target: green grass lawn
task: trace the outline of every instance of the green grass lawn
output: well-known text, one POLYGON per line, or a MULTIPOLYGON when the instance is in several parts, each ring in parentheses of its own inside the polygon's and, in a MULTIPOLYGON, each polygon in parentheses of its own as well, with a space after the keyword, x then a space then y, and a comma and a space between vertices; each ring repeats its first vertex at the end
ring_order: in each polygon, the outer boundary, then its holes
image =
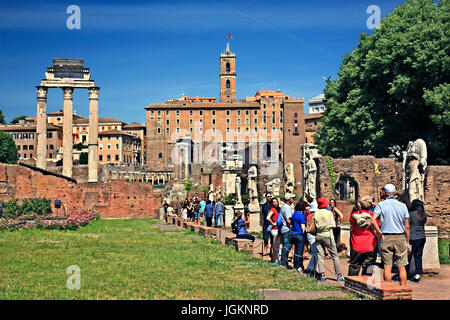
POLYGON ((0 299, 197 299, 255 299, 259 298, 251 291, 263 288, 276 288, 303 291, 326 290, 339 290, 332 286, 319 286, 315 280, 300 276, 293 271, 282 268, 252 257, 246 253, 236 252, 234 248, 223 245, 214 239, 205 239, 199 235, 187 230, 163 231, 154 225, 160 221, 148 219, 133 219, 129 220, 100 220, 76 231, 42 230, 35 229, 10 232, 0 232, 0 299), (81 271, 81 290, 70 290, 65 286, 69 276, 65 270, 72 265, 78 266, 81 271))

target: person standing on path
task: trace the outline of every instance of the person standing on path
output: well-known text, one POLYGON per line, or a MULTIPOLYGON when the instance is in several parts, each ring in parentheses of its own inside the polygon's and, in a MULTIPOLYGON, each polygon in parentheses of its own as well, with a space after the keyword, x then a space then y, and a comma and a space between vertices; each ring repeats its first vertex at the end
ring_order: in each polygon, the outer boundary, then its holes
POLYGON ((299 200, 295 207, 295 211, 291 219, 291 227, 293 243, 291 244, 295 247, 294 254, 294 268, 300 273, 304 273, 303 257, 304 239, 304 233, 306 222, 304 214, 306 211, 307 204, 304 200, 299 200))
POLYGON ((372 275, 368 267, 375 265, 377 256, 377 240, 373 232, 371 223, 373 215, 373 213, 369 210, 373 204, 371 197, 365 195, 359 202, 361 209, 353 212, 350 216, 349 220, 352 228, 351 237, 351 245, 349 267, 348 272, 348 276, 358 276, 362 267, 362 275, 372 275))
POLYGON ((206 224, 209 228, 210 227, 212 226, 212 221, 214 209, 214 206, 212 205, 210 200, 207 200, 205 208, 205 212, 206 224))
POLYGON ((412 201, 410 210, 409 214, 410 234, 410 238, 409 242, 410 246, 409 250, 407 271, 409 274, 410 268, 410 264, 413 256, 415 263, 415 274, 411 281, 417 282, 421 282, 421 277, 423 273, 422 258, 423 254, 423 250, 426 242, 425 225, 427 218, 424 207, 423 202, 417 199, 412 201))
POLYGON ((332 212, 326 209, 330 202, 326 198, 322 197, 317 200, 319 210, 314 214, 313 218, 315 222, 317 233, 315 239, 318 251, 318 271, 321 275, 320 279, 323 283, 327 279, 324 270, 324 261, 326 249, 328 249, 333 260, 335 273, 336 273, 338 282, 345 281, 344 277, 341 272, 340 264, 336 246, 332 232, 332 230, 335 225, 334 216, 332 212))
POLYGON ((271 207, 268 215, 266 219, 270 224, 270 231, 271 253, 271 262, 279 266, 279 253, 280 241, 281 237, 276 223, 280 210, 278 198, 271 198, 271 207))
POLYGON ((215 205, 213 215, 214 215, 215 227, 218 228, 222 228, 223 218, 223 214, 225 210, 225 207, 223 203, 219 197, 218 200, 215 205), (219 225, 218 223, 219 221, 219 225))
POLYGON ((262 229, 264 246, 263 255, 267 255, 269 251, 269 244, 270 234, 269 227, 271 224, 267 218, 271 208, 271 202, 272 196, 270 192, 268 192, 265 197, 266 201, 262 206, 263 224, 262 229))
MULTIPOLYGON (((309 262, 305 271, 306 274, 314 278, 317 270, 318 254, 317 246, 315 240, 315 236, 309 233, 306 234, 306 239, 307 241, 310 245, 310 252, 311 256, 309 262)), ((308 223, 318 209, 318 206, 316 201, 312 201, 308 210, 308 207, 307 210, 309 213, 306 218, 306 223, 308 223)))
POLYGON ((291 244, 289 240, 289 233, 291 232, 290 228, 291 220, 293 214, 293 210, 291 206, 294 201, 294 195, 288 193, 285 196, 285 204, 281 208, 280 212, 282 223, 281 227, 278 232, 282 233, 281 234, 282 251, 281 256, 281 265, 287 267, 288 267, 288 255, 291 249, 291 244))
POLYGON ((200 202, 199 216, 199 220, 203 223, 205 223, 205 211, 206 203, 204 198, 202 198, 200 202))
POLYGON ((341 232, 341 224, 343 220, 343 215, 339 209, 338 209, 336 204, 336 200, 332 199, 330 201, 330 211, 333 213, 336 226, 333 229, 333 234, 336 245, 338 247, 341 242, 340 238, 341 232))
POLYGON ((410 234, 409 225, 409 213, 405 204, 400 202, 395 199, 396 190, 394 184, 385 184, 384 191, 387 198, 376 206, 372 220, 372 225, 380 241, 381 256, 384 267, 384 280, 388 282, 392 282, 392 266, 395 262, 399 271, 400 285, 405 287, 407 282, 407 277, 406 266, 408 262, 407 254, 410 234), (378 227, 376 220, 380 217, 380 227, 378 227))

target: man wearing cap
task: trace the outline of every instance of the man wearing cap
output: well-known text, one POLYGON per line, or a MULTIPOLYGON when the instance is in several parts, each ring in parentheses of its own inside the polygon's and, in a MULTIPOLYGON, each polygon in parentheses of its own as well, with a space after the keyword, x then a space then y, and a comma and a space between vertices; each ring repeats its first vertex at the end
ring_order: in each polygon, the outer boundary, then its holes
POLYGON ((318 271, 321 275, 321 282, 326 281, 326 278, 324 270, 324 261, 326 249, 328 249, 333 260, 335 272, 337 276, 337 281, 340 282, 345 280, 341 272, 339 258, 332 230, 335 226, 335 222, 333 213, 327 209, 329 202, 326 198, 322 197, 317 200, 319 210, 317 210, 313 217, 317 231, 315 239, 318 252, 318 271))
POLYGON ((285 204, 281 208, 280 213, 282 221, 282 226, 279 231, 281 235, 281 242, 283 246, 282 248, 281 261, 280 260, 281 265, 287 267, 288 265, 288 255, 291 249, 291 245, 289 241, 289 234, 290 228, 291 218, 293 214, 293 210, 291 206, 294 201, 294 195, 289 193, 285 194, 285 204))
POLYGON ((396 263, 399 271, 400 285, 405 287, 407 280, 406 265, 408 264, 407 251, 409 240, 409 215, 408 210, 405 204, 400 202, 395 199, 395 186, 391 184, 387 184, 384 189, 387 199, 377 204, 375 208, 372 220, 372 225, 380 241, 381 256, 384 267, 384 280, 388 282, 392 282, 392 265, 396 263), (380 227, 378 227, 376 220, 380 217, 380 227))

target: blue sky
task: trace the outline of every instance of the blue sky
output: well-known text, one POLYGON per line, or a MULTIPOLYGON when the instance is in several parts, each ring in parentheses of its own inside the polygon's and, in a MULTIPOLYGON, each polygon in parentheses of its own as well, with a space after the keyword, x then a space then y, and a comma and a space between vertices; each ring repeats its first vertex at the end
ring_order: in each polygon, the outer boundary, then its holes
MULTIPOLYGON (((116 118, 128 123, 135 122, 145 123, 145 106, 181 96, 182 91, 189 96, 219 96, 219 55, 226 48, 227 33, 231 33, 230 49, 237 54, 237 99, 255 95, 256 90, 279 89, 292 97, 304 97, 306 101, 322 93, 325 83, 322 76, 336 78, 343 57, 356 47, 361 32, 372 33, 367 27, 366 22, 370 15, 366 11, 371 4, 379 6, 383 18, 405 1, 397 0, 382 1, 368 0, 336 0, 255 1, 251 0, 205 1, 79 1, 34 1, 0 0, 0 107, 7 121, 21 115, 36 116, 36 87, 45 75, 46 67, 52 65, 52 58, 82 58, 96 83, 100 87, 99 116, 116 118), (67 9, 71 5, 78 5, 81 10, 81 30, 69 30, 66 25, 67 9)), ((77 89, 74 95, 74 109, 83 116, 88 116, 88 90, 77 89)), ((47 113, 62 108, 62 89, 49 89, 47 113)))

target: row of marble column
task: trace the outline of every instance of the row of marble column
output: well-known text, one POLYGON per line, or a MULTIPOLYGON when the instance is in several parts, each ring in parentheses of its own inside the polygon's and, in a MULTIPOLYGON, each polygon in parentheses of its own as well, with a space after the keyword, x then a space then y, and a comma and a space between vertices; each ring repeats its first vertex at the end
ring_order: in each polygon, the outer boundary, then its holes
MULTIPOLYGON (((98 103, 99 87, 89 87, 89 127, 88 150, 88 182, 98 182, 98 103)), ((62 87, 64 95, 63 112, 64 119, 63 124, 63 169, 62 174, 68 177, 72 177, 73 173, 73 162, 72 158, 73 150, 73 87, 62 87)), ((47 95, 48 87, 42 86, 37 86, 37 111, 36 124, 37 146, 37 167, 43 169, 47 169, 47 113, 46 109, 47 103, 47 95)))
POLYGON ((158 184, 162 181, 162 185, 171 180, 171 173, 165 173, 161 174, 149 173, 136 172, 124 171, 111 171, 111 180, 123 180, 149 182, 151 181, 153 185, 158 184))

